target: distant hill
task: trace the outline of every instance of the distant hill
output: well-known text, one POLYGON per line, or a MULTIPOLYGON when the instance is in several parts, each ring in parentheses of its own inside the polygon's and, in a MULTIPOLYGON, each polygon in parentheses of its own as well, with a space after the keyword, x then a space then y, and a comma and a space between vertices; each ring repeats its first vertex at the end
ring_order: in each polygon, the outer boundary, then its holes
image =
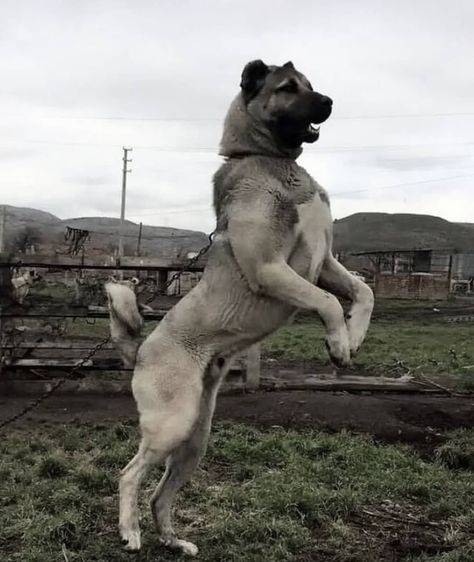
POLYGON ((334 247, 337 252, 350 252, 424 249, 453 250, 466 253, 474 253, 474 224, 468 223, 453 223, 438 217, 427 215, 375 213, 358 213, 336 221, 334 225, 334 247))
MULTIPOLYGON (((120 220, 115 218, 101 217, 90 217, 72 218, 63 220, 49 213, 39 210, 6 205, 6 246, 8 251, 24 251, 33 245, 37 253, 43 253, 66 252, 67 244, 64 237, 66 226, 89 230, 90 238, 86 243, 86 252, 90 254, 105 254, 112 255, 116 249, 120 220)), ((183 257, 189 252, 198 250, 207 243, 207 236, 202 232, 172 228, 148 226, 143 225, 140 252, 143 256, 172 258, 183 257)), ((124 234, 124 247, 126 255, 134 255, 137 248, 139 225, 130 221, 125 221, 124 234)))
MULTIPOLYGON (((141 255, 172 258, 185 257, 188 252, 200 250, 208 241, 207 235, 201 232, 174 228, 143 225, 140 249, 141 255)), ((95 251, 99 251, 106 245, 111 252, 117 245, 117 239, 120 223, 120 219, 104 217, 84 217, 80 218, 73 218, 62 221, 64 225, 75 228, 88 229, 91 233, 91 239, 87 246, 95 251)), ((139 232, 139 225, 130 221, 125 221, 124 228, 124 246, 126 255, 132 255, 136 252, 139 232)))
MULTIPOLYGON (((474 223, 452 223, 441 218, 427 215, 375 213, 358 213, 335 221, 334 228, 334 247, 337 252, 354 252, 384 250, 443 249, 469 253, 474 253, 474 223)), ((87 253, 99 255, 103 254, 112 255, 116 249, 119 219, 106 217, 90 217, 72 218, 63 220, 49 213, 40 210, 16 207, 6 205, 7 221, 6 236, 8 249, 18 251, 19 247, 33 244, 37 252, 45 253, 64 252, 67 247, 64 238, 65 226, 90 230, 90 239, 86 244, 87 253)), ((143 256, 172 258, 183 257, 189 252, 198 250, 206 244, 207 236, 201 232, 163 227, 143 226, 141 252, 143 256)), ((125 254, 134 256, 137 245, 139 225, 126 220, 124 232, 125 254)))

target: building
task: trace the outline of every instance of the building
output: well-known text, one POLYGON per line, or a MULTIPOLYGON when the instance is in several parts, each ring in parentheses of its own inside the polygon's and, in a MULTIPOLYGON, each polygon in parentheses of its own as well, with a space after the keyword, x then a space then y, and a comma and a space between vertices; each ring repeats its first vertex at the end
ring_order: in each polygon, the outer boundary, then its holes
POLYGON ((360 269, 365 272, 370 271, 372 275, 375 293, 378 297, 433 299, 446 299, 453 290, 469 294, 474 294, 474 254, 463 253, 447 250, 428 249, 406 250, 393 250, 358 252, 341 260, 352 269, 360 269))

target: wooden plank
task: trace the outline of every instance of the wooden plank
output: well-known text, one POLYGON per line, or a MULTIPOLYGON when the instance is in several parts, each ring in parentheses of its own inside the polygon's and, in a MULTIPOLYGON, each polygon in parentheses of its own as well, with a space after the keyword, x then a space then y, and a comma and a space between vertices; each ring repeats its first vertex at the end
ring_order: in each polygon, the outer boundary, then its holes
MULTIPOLYGON (((98 379, 94 377, 86 377, 85 379, 68 381, 58 390, 58 394, 66 394, 70 393, 79 394, 83 393, 108 395, 117 394, 131 394, 130 381, 131 372, 125 373, 122 380, 112 380, 98 379)), ((51 387, 57 379, 41 380, 23 380, 4 377, 2 381, 2 390, 5 394, 26 395, 32 395, 37 396, 51 387)), ((301 386, 289 384, 285 386, 275 384, 267 379, 264 385, 264 390, 313 390, 334 392, 332 388, 325 386, 318 388, 313 384, 308 384, 301 386)), ((444 394, 436 389, 413 388, 383 388, 377 387, 375 391, 389 392, 415 392, 421 394, 444 394)), ((241 383, 234 383, 232 381, 223 383, 219 394, 236 393, 242 393, 243 389, 241 383)), ((373 391, 373 388, 361 386, 353 390, 357 392, 373 391)), ((348 390, 342 388, 336 390, 348 390)))
POLYGON ((262 376, 260 380, 260 388, 264 389, 283 390, 307 390, 330 391, 352 391, 391 392, 420 392, 420 386, 413 383, 405 379, 398 379, 386 377, 350 376, 335 377, 331 375, 312 375, 294 376, 294 373, 290 373, 290 376, 285 376, 285 372, 281 372, 278 376, 262 376))
MULTIPOLYGON (((74 367, 81 362, 81 359, 50 359, 29 358, 25 359, 8 359, 4 362, 6 367, 24 368, 70 368, 74 367)), ((94 366, 93 361, 91 360, 85 362, 83 366, 85 368, 94 366)))
MULTIPOLYGON (((49 358, 29 358, 27 359, 6 359, 4 366, 4 371, 11 370, 26 370, 30 369, 51 370, 68 370, 76 366, 83 358, 72 359, 64 358, 51 359, 49 358)), ((124 372, 133 371, 133 369, 125 369, 121 360, 115 357, 103 358, 95 358, 88 361, 81 367, 81 370, 104 371, 117 371, 124 372)))
MULTIPOLYGON (((54 370, 63 369, 69 369, 75 366, 81 359, 80 357, 76 359, 70 357, 64 358, 39 357, 37 358, 7 358, 4 364, 4 368, 25 370, 32 369, 54 370)), ((105 371, 109 370, 124 372, 133 371, 133 369, 125 369, 121 360, 117 356, 101 357, 96 356, 86 363, 82 368, 90 370, 105 371)), ((242 380, 246 381, 246 369, 245 361, 241 360, 236 360, 230 371, 229 376, 236 377, 242 377, 242 380)), ((62 348, 57 347, 57 351, 63 351, 67 348, 65 344, 62 348)), ((245 382, 245 387, 256 388, 256 386, 249 385, 245 382)), ((78 348, 68 348, 71 350, 82 351, 78 348)), ((114 351, 114 348, 109 348, 105 351, 114 351)))
MULTIPOLYGON (((55 349, 62 350, 66 349, 73 350, 87 350, 92 349, 98 341, 94 340, 89 341, 85 340, 83 341, 43 341, 39 342, 31 341, 25 341, 17 343, 8 343, 3 345, 3 349, 55 349)), ((115 348, 113 344, 107 344, 102 347, 103 350, 114 350, 115 348)))
MULTIPOLYGON (((61 386, 55 394, 65 395, 70 394, 84 394, 109 395, 131 394, 131 387, 130 383, 131 373, 125 374, 122 380, 102 380, 90 377, 78 380, 69 380, 61 386)), ((8 379, 4 378, 2 381, 2 391, 5 395, 12 394, 18 396, 37 396, 50 389, 57 379, 41 380, 30 380, 8 379)), ((219 394, 227 394, 242 393, 242 385, 234 382, 224 382, 219 391, 219 394)))
MULTIPOLYGON (((46 306, 41 306, 26 308, 19 306, 12 306, 2 311, 3 318, 42 318, 46 317, 57 318, 109 318, 109 312, 107 307, 93 306, 86 307, 82 306, 58 305, 50 305, 46 306)), ((161 320, 168 311, 168 309, 156 309, 152 311, 146 311, 142 313, 145 320, 161 320)))
POLYGON ((170 271, 176 271, 185 268, 186 271, 203 271, 207 261, 205 257, 198 259, 200 260, 188 268, 186 265, 189 261, 188 259, 178 261, 160 258, 148 257, 127 257, 127 256, 120 259, 120 267, 128 269, 142 269, 170 271))
POLYGON ((206 262, 203 258, 198 262, 190 266, 186 265, 188 260, 179 261, 160 258, 130 257, 124 257, 119 260, 114 257, 92 256, 85 258, 60 255, 43 255, 39 254, 29 255, 15 254, 4 257, 0 264, 0 268, 21 267, 51 268, 62 269, 89 269, 108 270, 112 271, 119 270, 125 270, 178 271, 182 269, 186 271, 203 271, 206 262))

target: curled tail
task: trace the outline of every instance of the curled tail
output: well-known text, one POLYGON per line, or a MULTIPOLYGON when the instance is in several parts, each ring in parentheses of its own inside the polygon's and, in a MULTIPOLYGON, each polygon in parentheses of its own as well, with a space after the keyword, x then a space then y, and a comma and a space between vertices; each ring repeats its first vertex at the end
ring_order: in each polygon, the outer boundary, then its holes
POLYGON ((110 318, 110 324, 111 338, 115 345, 121 357, 126 368, 133 368, 135 365, 137 349, 141 343, 141 331, 143 324, 143 319, 138 309, 137 300, 134 290, 132 289, 133 283, 125 281, 123 282, 109 282, 105 284, 105 289, 108 299, 110 318))

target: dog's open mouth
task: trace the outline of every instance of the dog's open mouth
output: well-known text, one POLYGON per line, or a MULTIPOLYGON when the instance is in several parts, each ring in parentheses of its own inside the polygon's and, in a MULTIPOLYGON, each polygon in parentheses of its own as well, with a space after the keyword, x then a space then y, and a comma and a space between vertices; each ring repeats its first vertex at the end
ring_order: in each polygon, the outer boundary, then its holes
POLYGON ((320 126, 314 126, 313 124, 309 123, 304 132, 303 137, 303 142, 311 143, 317 141, 319 137, 320 131, 320 126))

